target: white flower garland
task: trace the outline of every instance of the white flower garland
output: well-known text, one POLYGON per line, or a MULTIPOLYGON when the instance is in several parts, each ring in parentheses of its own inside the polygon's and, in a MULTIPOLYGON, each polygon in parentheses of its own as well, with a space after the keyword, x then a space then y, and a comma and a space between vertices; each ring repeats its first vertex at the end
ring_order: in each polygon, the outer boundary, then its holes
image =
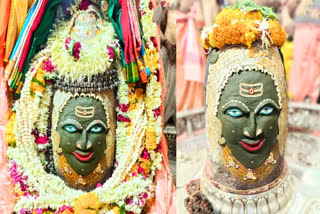
MULTIPOLYGON (((102 44, 109 44, 114 50, 118 56, 120 51, 117 47, 117 41, 115 32, 113 28, 112 23, 104 21, 96 25, 100 28, 100 33, 88 44, 86 46, 82 44, 80 51, 80 57, 76 62, 74 57, 67 51, 60 51, 65 49, 65 41, 68 36, 72 26, 70 25, 75 21, 72 19, 65 23, 61 24, 56 32, 52 36, 48 38, 48 44, 52 57, 52 61, 57 64, 57 68, 59 72, 59 76, 63 76, 67 79, 78 80, 82 79, 86 76, 90 76, 95 75, 99 73, 104 73, 111 65, 114 59, 110 59, 109 56, 107 46, 101 45, 102 44), (102 57, 96 57, 97 55, 102 57), (83 72, 78 72, 81 70, 83 72)), ((79 40, 80 44, 83 42, 79 40)))
MULTIPOLYGON (((115 203, 120 205, 124 203, 126 210, 136 213, 140 213, 143 207, 138 198, 141 193, 153 192, 153 178, 157 169, 161 169, 162 156, 160 152, 153 151, 149 151, 150 157, 152 161, 151 174, 145 178, 140 175, 133 178, 126 182, 123 182, 138 159, 144 146, 143 141, 147 127, 155 130, 157 144, 160 143, 162 131, 162 120, 161 116, 154 117, 154 110, 158 109, 161 105, 161 94, 162 92, 161 83, 157 81, 156 70, 152 69, 147 85, 145 101, 138 103, 137 108, 127 112, 121 112, 118 108, 116 113, 131 119, 130 125, 125 122, 117 122, 116 139, 117 143, 116 156, 117 166, 113 173, 112 177, 105 182, 102 187, 91 191, 97 195, 100 203, 106 205, 115 203), (134 197, 133 204, 127 204, 123 201, 129 197, 134 197)), ((47 85, 44 92, 35 92, 35 99, 30 99, 30 91, 32 79, 36 73, 37 69, 48 57, 44 56, 37 59, 38 63, 27 73, 25 83, 21 93, 21 98, 16 104, 16 120, 14 129, 17 145, 15 148, 9 148, 7 155, 23 168, 23 174, 28 176, 28 185, 39 193, 39 197, 35 198, 20 197, 14 208, 15 213, 24 208, 30 209, 41 208, 46 208, 59 209, 64 205, 74 207, 74 201, 86 192, 68 187, 61 178, 51 174, 46 173, 41 163, 41 158, 37 152, 36 148, 35 139, 31 132, 36 129, 40 131, 41 134, 45 134, 47 130, 48 111, 52 94, 52 87, 47 85)), ((81 77, 81 72, 75 73, 75 69, 80 69, 67 61, 73 61, 72 56, 66 56, 61 54, 60 48, 64 48, 64 43, 57 43, 53 40, 63 41, 66 35, 62 33, 50 38, 49 45, 51 54, 59 57, 51 58, 54 63, 58 65, 58 69, 61 74, 67 77, 77 78, 81 77)), ((152 21, 153 10, 149 10, 148 0, 143 0, 140 9, 146 12, 141 19, 146 41, 153 49, 153 44, 150 38, 156 36, 156 29, 155 25, 152 21)), ((118 100, 120 104, 129 105, 129 87, 125 82, 122 70, 120 68, 118 73, 120 84, 118 90, 118 100)), ((94 63, 86 63, 80 70, 92 69, 96 72, 100 72, 106 68, 109 64, 110 60, 105 60, 107 64, 96 67, 91 67, 94 63)), ((112 40, 107 41, 104 37, 114 38, 114 32, 110 25, 106 24, 104 30, 111 33, 99 39, 108 45, 112 40)), ((87 54, 86 60, 90 59, 90 54, 84 51, 82 54, 87 54)), ((97 42, 100 46, 101 42, 97 42)))
POLYGON ((44 94, 39 106, 39 116, 37 119, 36 123, 36 127, 39 132, 39 133, 43 135, 47 133, 47 122, 49 118, 49 108, 51 100, 52 94, 52 86, 50 85, 46 87, 44 94))

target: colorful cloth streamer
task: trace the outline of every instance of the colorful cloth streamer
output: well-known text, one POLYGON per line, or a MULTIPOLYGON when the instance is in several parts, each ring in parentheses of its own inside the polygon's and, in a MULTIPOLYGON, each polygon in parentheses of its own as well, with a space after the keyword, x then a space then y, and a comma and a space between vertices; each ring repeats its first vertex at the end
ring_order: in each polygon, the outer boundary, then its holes
POLYGON ((29 65, 36 52, 40 50, 40 45, 44 44, 47 40, 49 34, 49 30, 51 29, 56 16, 57 6, 65 0, 54 0, 50 1, 46 0, 38 0, 33 7, 36 7, 33 11, 30 9, 29 13, 31 17, 30 19, 26 18, 25 27, 30 30, 21 31, 21 40, 16 43, 17 50, 20 50, 20 55, 17 55, 16 51, 12 53, 12 62, 8 65, 6 70, 11 71, 11 73, 6 74, 10 88, 15 92, 14 97, 19 98, 21 89, 25 78, 25 75, 29 69, 29 65), (14 60, 14 57, 17 57, 17 60, 14 60), (26 27, 29 26, 29 28, 26 27))
POLYGON ((52 29, 53 24, 56 17, 57 7, 65 0, 50 0, 47 4, 43 15, 40 23, 38 27, 35 31, 32 37, 32 42, 30 47, 28 51, 28 55, 23 66, 21 74, 21 81, 16 84, 17 90, 16 88, 15 98, 19 97, 20 93, 25 77, 25 75, 29 69, 31 60, 38 51, 40 51, 40 46, 45 43, 46 43, 49 33, 50 29, 52 29))
POLYGON ((110 0, 109 3, 108 13, 111 20, 118 36, 119 37, 122 50, 122 63, 123 69, 127 83, 133 82, 137 82, 141 80, 143 83, 147 83, 147 78, 150 73, 150 69, 147 65, 146 48, 145 42, 142 36, 143 32, 141 26, 139 15, 136 5, 136 0, 110 0))
POLYGON ((7 32, 6 43, 5 57, 3 61, 8 62, 15 43, 20 33, 26 17, 29 9, 30 9, 33 4, 34 4, 35 0, 12 0, 11 4, 10 15, 7 32))
POLYGON ((22 76, 20 72, 21 72, 22 68, 24 62, 29 48, 32 35, 35 30, 40 22, 43 13, 48 0, 37 0, 29 11, 24 23, 22 30, 11 54, 9 64, 5 71, 5 79, 9 79, 8 83, 12 90, 16 90, 16 84, 20 82, 22 76))
POLYGON ((4 68, 4 58, 6 39, 6 35, 9 19, 10 14, 10 10, 11 2, 9 1, 1 1, 0 4, 0 12, 2 15, 2 17, 0 21, 0 75, 2 75, 2 72, 4 68))
POLYGON ((8 65, 7 66, 5 70, 5 80, 7 80, 9 79, 11 75, 13 70, 16 63, 16 60, 21 49, 21 45, 20 45, 23 40, 25 35, 25 31, 29 28, 30 24, 30 21, 35 10, 37 5, 37 2, 36 2, 29 11, 27 16, 25 20, 20 33, 18 39, 15 44, 10 56, 8 65))

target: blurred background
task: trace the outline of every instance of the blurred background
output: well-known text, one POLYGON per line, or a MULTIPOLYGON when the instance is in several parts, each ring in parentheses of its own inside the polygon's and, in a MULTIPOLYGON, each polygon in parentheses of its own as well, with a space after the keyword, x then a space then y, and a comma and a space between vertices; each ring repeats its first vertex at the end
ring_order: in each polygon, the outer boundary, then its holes
MULTIPOLYGON (((320 74, 320 0, 254 0, 257 4, 272 7, 277 14, 277 18, 287 33, 287 40, 281 49, 284 56, 284 60, 287 76, 287 82, 289 90, 289 131, 286 152, 286 159, 295 176, 299 179, 303 187, 302 191, 309 195, 320 195, 320 191, 313 188, 318 183, 320 163, 320 74)), ((206 59, 200 43, 200 33, 204 26, 214 25, 215 17, 226 5, 231 5, 236 1, 224 0, 177 0, 176 21, 177 64, 176 71, 177 84, 176 88, 177 124, 177 183, 178 213, 186 213, 183 200, 187 195, 185 188, 190 181, 200 175, 206 159, 206 149, 204 95, 204 87, 206 59)))

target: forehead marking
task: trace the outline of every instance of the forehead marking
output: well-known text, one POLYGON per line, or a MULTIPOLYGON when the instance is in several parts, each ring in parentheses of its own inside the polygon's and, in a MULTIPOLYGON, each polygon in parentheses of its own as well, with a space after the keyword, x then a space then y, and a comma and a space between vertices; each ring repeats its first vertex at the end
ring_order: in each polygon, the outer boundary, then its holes
POLYGON ((95 112, 95 108, 92 106, 88 107, 76 106, 75 109, 75 114, 77 117, 84 118, 92 118, 94 116, 95 112))
POLYGON ((242 102, 237 100, 232 100, 228 102, 222 106, 222 109, 225 109, 223 108, 231 103, 239 103, 248 111, 250 111, 248 107, 242 102))
POLYGON ((244 97, 259 97, 263 95, 263 84, 261 83, 256 83, 252 84, 246 83, 240 83, 239 86, 239 94, 244 97))

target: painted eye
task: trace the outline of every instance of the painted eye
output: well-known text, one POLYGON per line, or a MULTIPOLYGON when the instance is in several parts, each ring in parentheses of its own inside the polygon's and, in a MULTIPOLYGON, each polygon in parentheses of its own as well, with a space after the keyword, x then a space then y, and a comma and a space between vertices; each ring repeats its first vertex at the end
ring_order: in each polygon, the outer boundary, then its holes
POLYGON ((72 133, 73 133, 77 131, 77 128, 75 126, 71 125, 65 125, 64 128, 67 132, 72 133))
POLYGON ((272 107, 263 107, 260 111, 259 113, 262 115, 269 115, 273 112, 274 108, 272 107))
POLYGON ((239 117, 243 115, 243 112, 237 108, 231 108, 233 109, 228 109, 227 112, 227 114, 231 116, 232 117, 239 117))
POLYGON ((90 127, 90 131, 94 133, 98 133, 102 131, 102 127, 98 125, 93 126, 91 129, 90 127))

